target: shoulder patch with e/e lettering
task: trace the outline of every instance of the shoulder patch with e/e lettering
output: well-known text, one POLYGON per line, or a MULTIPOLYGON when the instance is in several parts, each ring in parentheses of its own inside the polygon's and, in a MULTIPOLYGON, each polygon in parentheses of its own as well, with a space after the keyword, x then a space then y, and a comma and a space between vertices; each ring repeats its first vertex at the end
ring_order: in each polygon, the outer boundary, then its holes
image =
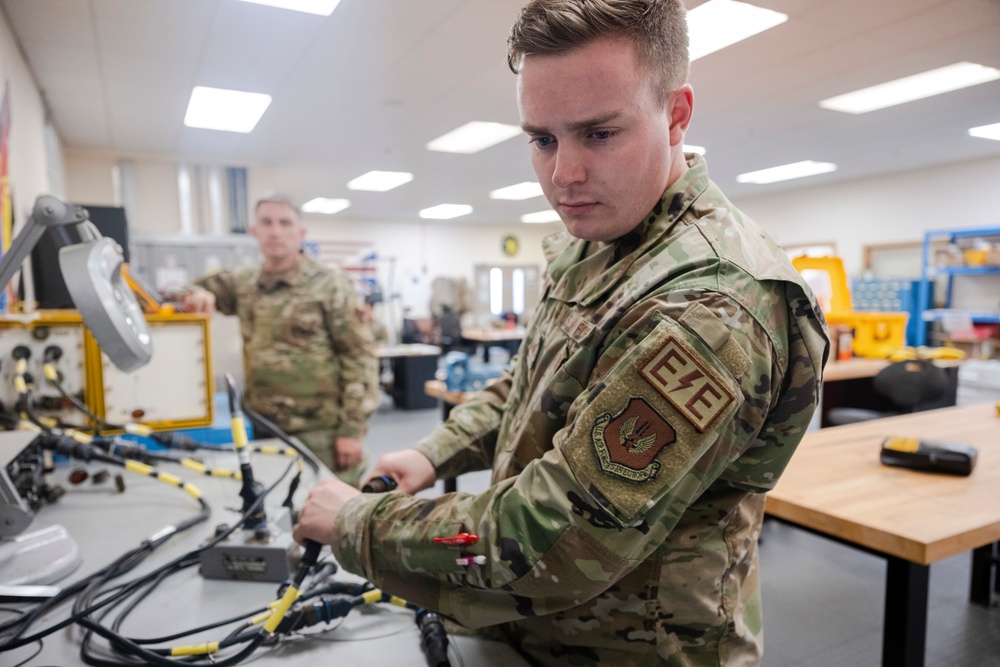
POLYGON ((641 376, 691 422, 699 432, 703 432, 736 398, 718 373, 707 365, 700 362, 698 357, 682 340, 670 334, 661 346, 640 367, 641 376))
POLYGON ((676 430, 643 399, 633 397, 618 414, 604 413, 597 417, 591 431, 592 440, 597 454, 599 467, 605 472, 633 481, 646 481, 654 479, 661 465, 655 458, 663 448, 676 441, 676 430))

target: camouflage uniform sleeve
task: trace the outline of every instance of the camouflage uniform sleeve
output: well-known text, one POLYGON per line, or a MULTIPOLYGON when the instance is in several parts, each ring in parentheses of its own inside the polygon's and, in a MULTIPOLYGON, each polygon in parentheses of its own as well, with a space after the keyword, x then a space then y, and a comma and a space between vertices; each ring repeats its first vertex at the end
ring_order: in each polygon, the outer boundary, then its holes
POLYGON ((447 421, 431 434, 418 442, 414 448, 426 455, 434 465, 438 477, 449 477, 476 470, 488 469, 491 465, 496 445, 497 434, 511 383, 509 372, 505 371, 498 380, 475 394, 470 400, 453 408, 447 421))
POLYGON ((367 422, 378 408, 378 360, 373 351, 374 344, 370 332, 357 316, 358 306, 353 287, 346 278, 336 277, 327 302, 326 315, 333 349, 340 361, 343 385, 341 394, 342 412, 337 434, 341 437, 360 438, 367 433, 367 422))
POLYGON ((700 311, 722 314, 688 329, 682 313, 663 300, 632 319, 631 324, 611 333, 588 388, 572 403, 566 424, 554 438, 554 448, 528 464, 519 476, 498 483, 480 495, 453 494, 430 500, 394 494, 359 497, 350 501, 338 517, 333 532, 334 552, 340 564, 388 591, 445 614, 472 628, 569 609, 599 595, 649 556, 661 544, 690 504, 754 443, 776 398, 770 387, 781 387, 784 365, 763 328, 734 303, 719 295, 704 297, 700 311), (432 544, 432 537, 462 531, 480 535, 479 543, 461 549, 432 544), (466 554, 486 556, 484 565, 457 566, 455 557, 466 554))
POLYGON ((216 301, 216 311, 226 315, 236 315, 237 302, 235 278, 231 271, 221 271, 195 280, 194 284, 214 294, 216 301))

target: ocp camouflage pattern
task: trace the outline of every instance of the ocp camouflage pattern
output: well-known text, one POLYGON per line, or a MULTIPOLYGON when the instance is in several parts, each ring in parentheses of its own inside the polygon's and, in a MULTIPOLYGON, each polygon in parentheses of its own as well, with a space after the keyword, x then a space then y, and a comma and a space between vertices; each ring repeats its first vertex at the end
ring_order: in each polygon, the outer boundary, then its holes
POLYGON ((381 587, 474 628, 500 624, 505 637, 533 663, 547 665, 643 664, 688 665, 756 665, 762 656, 758 542, 766 491, 774 486, 805 431, 817 403, 828 346, 826 326, 815 300, 780 248, 711 184, 703 159, 689 155, 689 168, 634 231, 611 243, 588 243, 562 233, 545 240, 548 265, 543 295, 510 373, 452 412, 450 420, 416 446, 433 461, 439 477, 491 467, 493 487, 477 496, 458 492, 431 501, 395 493, 352 499, 339 516, 333 532, 335 555, 344 567, 381 587), (463 531, 479 535, 479 543, 463 549, 432 544, 432 538, 463 531), (464 554, 485 555, 485 565, 456 566, 455 557, 464 554))
MULTIPOLYGON (((322 265, 302 253, 296 267, 280 272, 265 271, 259 266, 245 267, 217 273, 199 280, 197 284, 215 294, 217 310, 225 314, 240 316, 246 383, 245 403, 293 435, 325 430, 341 437, 362 437, 366 432, 366 423, 378 406, 378 366, 369 329, 359 321, 357 297, 350 280, 342 271, 322 265)), ((329 464, 329 446, 323 458, 329 464)))

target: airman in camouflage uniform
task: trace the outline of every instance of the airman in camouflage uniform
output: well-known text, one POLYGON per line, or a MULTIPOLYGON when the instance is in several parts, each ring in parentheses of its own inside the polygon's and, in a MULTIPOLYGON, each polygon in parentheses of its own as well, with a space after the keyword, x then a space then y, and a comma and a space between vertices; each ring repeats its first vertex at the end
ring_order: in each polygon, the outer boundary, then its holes
MULTIPOLYGON (((399 493, 360 495, 329 482, 313 490, 296 531, 298 539, 323 535, 344 568, 393 593, 446 615, 469 628, 495 627, 533 663, 545 665, 758 665, 763 655, 757 541, 763 517, 765 491, 773 487, 804 433, 816 406, 828 349, 826 326, 814 298, 781 249, 753 222, 741 214, 711 181, 704 159, 679 152, 691 109, 690 87, 674 83, 662 118, 640 82, 628 82, 639 52, 630 41, 597 36, 552 53, 524 50, 519 76, 522 119, 533 144, 533 162, 548 198, 568 228, 546 240, 547 267, 541 300, 510 372, 452 412, 449 421, 414 448, 434 467, 430 478, 492 468, 492 487, 481 494, 455 493, 431 501, 399 493), (463 532, 478 535, 477 542, 463 546, 436 545, 432 539, 463 532), (653 205, 630 218, 625 212, 659 182, 653 205), (643 141, 669 125, 669 149, 643 141), (457 564, 463 554, 485 557, 482 564, 457 564)), ((635 5, 643 18, 667 5, 676 25, 678 1, 535 0, 528 7, 567 6, 582 15, 597 5, 635 5)), ((398 474, 406 491, 428 485, 411 477, 413 455, 402 452, 384 457, 372 474, 398 474)), ((602 16, 597 35, 616 17, 602 16)))
POLYGON ((296 248, 282 270, 267 270, 267 240, 261 240, 266 264, 223 271, 196 281, 196 285, 214 295, 215 308, 226 314, 240 317, 246 381, 245 403, 284 430, 298 437, 346 482, 357 486, 368 465, 363 452, 347 466, 338 465, 336 448, 344 439, 360 441, 366 433, 366 423, 377 407, 378 365, 372 351, 371 333, 357 318, 358 302, 351 280, 341 271, 319 264, 296 248))

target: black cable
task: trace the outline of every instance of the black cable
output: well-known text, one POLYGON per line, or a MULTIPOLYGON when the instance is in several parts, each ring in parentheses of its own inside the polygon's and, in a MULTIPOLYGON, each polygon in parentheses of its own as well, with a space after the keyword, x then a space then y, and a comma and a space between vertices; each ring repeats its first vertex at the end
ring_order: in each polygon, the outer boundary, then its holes
POLYGON ((106 572, 117 572, 121 566, 127 566, 124 572, 133 568, 146 557, 132 563, 133 558, 152 548, 147 541, 139 547, 125 554, 101 570, 63 589, 55 596, 37 605, 14 623, 8 621, 0 626, 0 633, 13 629, 11 634, 0 639, 0 651, 13 649, 37 641, 78 621, 75 615, 26 638, 21 637, 28 628, 39 618, 43 616, 51 609, 74 597, 106 572))
MULTIPOLYGON (((138 547, 126 553, 104 568, 64 589, 57 595, 37 605, 21 618, 0 624, 0 633, 11 632, 0 639, 0 649, 8 649, 27 644, 80 620, 86 615, 108 604, 117 598, 113 595, 92 606, 78 611, 76 603, 73 616, 55 625, 26 638, 19 638, 36 620, 53 608, 91 588, 95 582, 108 580, 122 575, 133 569, 147 557, 154 549, 172 536, 206 520, 210 515, 210 509, 203 498, 197 497, 200 507, 199 514, 158 532, 154 538, 145 541, 138 547)), ((86 460, 94 458, 122 466, 126 464, 119 458, 110 456, 96 448, 73 442, 67 438, 51 438, 42 444, 60 453, 86 460)), ((90 599, 85 594, 83 599, 90 599)))
MULTIPOLYGON (((158 665, 201 664, 217 666, 235 664, 251 654, 265 642, 269 633, 244 626, 230 634, 220 645, 220 650, 247 645, 229 657, 223 659, 218 653, 180 658, 169 655, 171 649, 146 649, 140 644, 171 640, 237 621, 263 611, 257 611, 163 638, 136 641, 117 632, 127 616, 161 583, 172 574, 195 564, 201 551, 220 542, 246 522, 247 517, 259 509, 267 495, 280 485, 292 470, 293 461, 275 482, 256 498, 237 523, 208 543, 140 578, 108 588, 108 583, 132 570, 169 537, 203 520, 199 515, 173 527, 170 534, 148 540, 100 571, 69 587, 51 604, 39 605, 9 627, 3 626, 2 630, 15 629, 5 637, 0 648, 24 645, 74 623, 85 629, 80 657, 89 665, 115 665, 151 664, 158 665), (24 638, 23 633, 36 621, 53 608, 72 597, 76 598, 72 616, 54 626, 24 638), (108 641, 109 647, 122 659, 111 659, 91 652, 92 640, 96 634, 108 641), (109 628, 100 622, 124 604, 109 628)), ((81 446, 60 437, 52 446, 80 457, 115 459, 97 448, 81 446)), ((337 589, 344 585, 320 586, 303 594, 299 600, 319 596, 328 589, 337 589)), ((314 561, 318 555, 319 545, 315 544, 306 553, 314 561)), ((307 573, 307 568, 302 568, 297 576, 297 587, 301 585, 307 573)), ((207 504, 199 498, 204 510, 207 519, 207 504)))
POLYGON ((147 436, 155 442, 169 449, 175 449, 185 451, 196 451, 206 449, 218 451, 220 448, 196 441, 185 435, 172 431, 151 433, 147 436))
POLYGON ((283 507, 287 507, 290 511, 294 509, 293 497, 299 486, 301 478, 301 469, 291 481, 286 497, 282 504, 283 507))
MULTIPOLYGON (((117 633, 87 618, 89 610, 111 603, 108 599, 80 611, 80 624, 87 628, 81 645, 81 656, 87 664, 106 665, 139 664, 178 664, 178 659, 170 660, 150 649, 143 648, 140 643, 117 633), (94 656, 90 651, 91 636, 95 633, 109 640, 113 649, 126 655, 142 659, 141 663, 127 663, 107 661, 94 656)), ((139 594, 144 599, 166 576, 158 577, 159 572, 166 572, 168 576, 197 562, 200 553, 224 540, 244 524, 248 516, 252 515, 264 500, 287 476, 291 470, 294 463, 290 463, 279 478, 259 497, 238 522, 206 544, 174 560, 142 578, 136 580, 115 595, 115 601, 127 595, 139 594), (184 564, 185 557, 191 559, 188 564, 184 564)), ((251 646, 231 658, 221 660, 216 656, 205 656, 213 666, 236 663, 230 661, 234 659, 241 660, 252 652, 264 640, 254 641, 252 637, 246 637, 237 642, 251 641, 251 646)), ((127 614, 137 606, 132 604, 120 613, 114 627, 119 627, 127 614)), ((201 630, 195 629, 176 635, 180 637, 189 635, 201 630)), ((183 663, 194 663, 199 655, 184 659, 183 663)))
POLYGON ((59 347, 51 345, 45 348, 43 355, 43 361, 46 379, 55 387, 62 397, 68 401, 79 411, 83 413, 96 424, 94 428, 96 434, 100 434, 101 430, 124 429, 119 425, 110 423, 100 417, 88 406, 66 390, 62 382, 62 373, 52 365, 53 374, 47 372, 48 365, 53 364, 61 358, 63 352, 59 347))
POLYGON ((415 621, 420 630, 422 647, 427 657, 430 667, 450 667, 448 656, 448 637, 440 616, 434 612, 424 609, 419 609, 416 613, 415 621))
MULTIPOLYGON (((61 380, 63 374, 53 366, 53 374, 46 373, 46 379, 57 388, 60 394, 66 399, 78 410, 82 412, 96 424, 94 428, 95 434, 100 435, 101 431, 117 430, 129 432, 129 426, 110 422, 100 417, 88 406, 66 390, 61 380)), ((208 448, 205 444, 197 442, 187 436, 171 432, 165 433, 150 433, 145 436, 167 448, 191 451, 208 448)), ((62 350, 56 346, 48 346, 44 352, 44 363, 47 365, 59 360, 62 355, 62 350)))
MULTIPOLYGON (((40 654, 44 647, 42 640, 38 640, 38 646, 35 652, 25 658, 12 667, 20 667, 26 664, 40 654)), ((25 610, 12 608, 0 607, 0 612, 10 613, 15 615, 15 619, 18 619, 22 617, 27 613, 25 610)))
POLYGON ((130 444, 116 436, 111 438, 105 438, 95 439, 93 444, 114 455, 127 459, 136 460, 144 463, 163 462, 178 464, 181 462, 176 458, 162 454, 158 454, 150 451, 144 447, 130 444))
POLYGON ((40 638, 37 642, 38 646, 35 652, 26 658, 19 662, 12 666, 14 667, 21 667, 27 664, 41 653, 44 648, 44 643, 40 638))
MULTIPOLYGON (((263 491, 262 485, 255 480, 248 447, 246 433, 243 427, 243 416, 240 404, 240 395, 237 390, 235 381, 231 373, 226 373, 225 377, 227 388, 227 393, 234 445, 239 459, 242 486, 239 494, 243 501, 243 514, 247 514, 247 508, 253 504, 263 491)), ((259 510, 247 518, 247 528, 254 529, 266 527, 267 519, 262 506, 259 506, 259 510)))
POLYGON ((244 413, 251 417, 253 421, 260 423, 272 432, 280 440, 292 448, 307 462, 314 473, 318 473, 324 466, 324 465, 313 452, 299 443, 278 426, 255 410, 243 404, 241 408, 244 413))
MULTIPOLYGON (((260 607, 252 611, 194 628, 169 635, 160 637, 148 638, 137 638, 133 637, 131 640, 138 644, 156 644, 170 642, 201 632, 210 630, 241 621, 249 617, 255 616, 266 611, 269 607, 260 607)), ((121 624, 116 618, 116 623, 121 624)))

